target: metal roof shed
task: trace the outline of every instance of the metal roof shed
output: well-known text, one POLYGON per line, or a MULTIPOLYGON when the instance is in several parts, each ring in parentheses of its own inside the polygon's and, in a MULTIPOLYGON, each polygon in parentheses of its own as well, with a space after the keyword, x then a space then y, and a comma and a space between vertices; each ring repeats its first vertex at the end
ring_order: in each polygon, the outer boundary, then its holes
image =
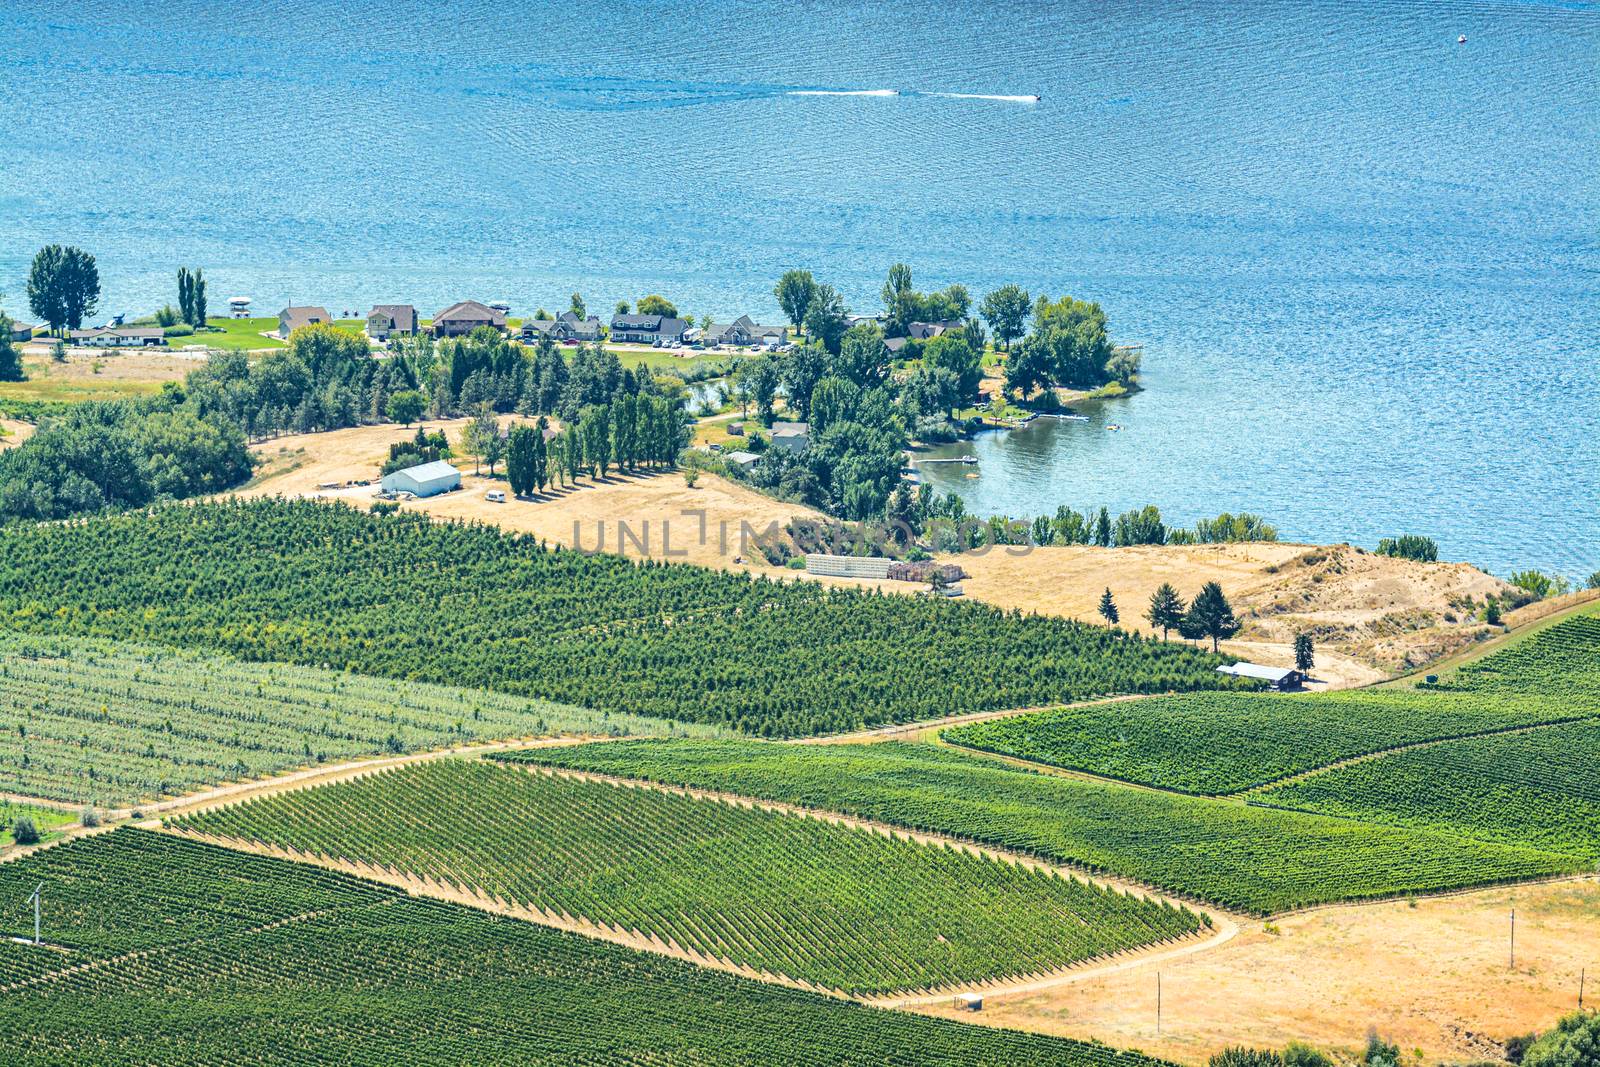
POLYGON ((1300 684, 1303 678, 1300 672, 1291 668, 1274 667, 1246 662, 1240 662, 1230 666, 1219 666, 1217 672, 1229 675, 1266 681, 1275 688, 1282 689, 1294 688, 1300 684))
POLYGON ((445 461, 436 461, 393 472, 382 477, 382 489, 387 492, 407 492, 419 497, 427 497, 459 488, 461 483, 460 471, 445 461))

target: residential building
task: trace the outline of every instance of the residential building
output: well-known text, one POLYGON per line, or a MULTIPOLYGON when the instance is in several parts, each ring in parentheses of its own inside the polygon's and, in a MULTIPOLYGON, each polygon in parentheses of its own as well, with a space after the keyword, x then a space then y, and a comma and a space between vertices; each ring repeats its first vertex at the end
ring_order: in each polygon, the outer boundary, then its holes
POLYGON ((281 310, 278 317, 279 321, 277 336, 286 340, 294 330, 304 326, 320 324, 330 324, 333 320, 327 309, 317 306, 290 306, 281 310))
POLYGON ((777 348, 787 340, 787 328, 779 326, 765 326, 756 324, 748 315, 742 315, 731 323, 710 325, 704 332, 703 341, 706 347, 724 346, 777 348))
POLYGON ((910 338, 917 340, 927 340, 947 332, 955 332, 964 329, 965 323, 959 320, 949 320, 930 322, 912 322, 907 324, 907 331, 910 338))
POLYGON ((674 345, 683 343, 686 333, 693 328, 689 320, 655 315, 615 315, 611 321, 610 338, 613 342, 661 345, 674 345))
POLYGON ((599 340, 603 323, 596 317, 581 318, 570 310, 553 319, 535 319, 525 320, 521 329, 521 335, 524 341, 535 341, 542 337, 548 337, 555 341, 566 342, 589 342, 599 340))
POLYGON ((419 497, 427 497, 458 489, 461 483, 460 471, 449 463, 441 460, 395 471, 383 476, 381 483, 382 489, 389 493, 407 492, 419 497))
POLYGON ((738 450, 724 454, 724 461, 732 467, 741 471, 749 471, 760 459, 760 455, 742 450, 738 450))
POLYGON ((69 332, 68 339, 74 345, 88 347, 150 347, 166 345, 166 341, 163 329, 159 327, 130 327, 108 328, 103 327, 89 330, 75 330, 69 332))
POLYGON ((376 340, 387 340, 392 334, 411 335, 418 332, 418 317, 415 307, 411 305, 375 305, 369 312, 366 318, 366 331, 370 337, 376 340))
POLYGON ((771 443, 773 447, 797 453, 805 450, 809 444, 809 424, 804 422, 778 422, 771 424, 771 443))
POLYGON ((35 326, 26 323, 11 321, 11 340, 18 343, 25 342, 32 339, 35 326))
POLYGON ((436 314, 432 322, 432 330, 436 337, 451 337, 464 335, 479 327, 489 326, 502 331, 506 328, 506 313, 479 302, 469 300, 456 303, 436 314))

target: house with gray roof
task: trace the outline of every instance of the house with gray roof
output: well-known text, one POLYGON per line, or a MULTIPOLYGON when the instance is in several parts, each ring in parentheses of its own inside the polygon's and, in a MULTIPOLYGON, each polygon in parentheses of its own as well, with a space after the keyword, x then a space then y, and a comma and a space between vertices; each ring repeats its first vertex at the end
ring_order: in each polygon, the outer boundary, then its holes
POLYGON ((705 329, 703 339, 706 347, 728 346, 737 347, 758 347, 777 348, 787 340, 787 328, 780 326, 766 326, 757 324, 747 315, 742 315, 731 323, 711 325, 705 329))
POLYGON ((26 342, 32 339, 35 328, 33 325, 12 320, 10 324, 11 328, 11 341, 19 343, 26 342))
POLYGON ((774 421, 771 426, 770 431, 771 445, 776 448, 781 448, 793 453, 804 451, 809 445, 809 424, 804 422, 794 422, 774 421))
POLYGON ((329 324, 334 320, 325 308, 318 306, 289 306, 280 311, 277 333, 278 338, 287 340, 294 330, 304 326, 320 324, 329 324))
POLYGON ((385 340, 393 334, 412 335, 418 332, 418 316, 415 307, 411 305, 375 305, 369 312, 366 318, 366 333, 375 340, 385 340))
POLYGON ((432 331, 436 337, 452 337, 465 335, 482 326, 487 326, 503 331, 506 327, 506 312, 474 300, 460 301, 437 313, 432 319, 432 331))
POLYGON ((395 471, 381 477, 381 488, 386 493, 409 493, 419 498, 431 496, 458 489, 461 483, 460 471, 449 463, 441 460, 395 471))
POLYGON ((683 343, 685 336, 694 326, 689 320, 656 315, 615 315, 611 321, 610 338, 613 342, 659 345, 674 345, 683 343))
POLYGON ((164 330, 159 327, 104 327, 95 329, 69 331, 68 338, 73 345, 88 347, 147 347, 164 346, 166 342, 164 330))
POLYGON ((601 319, 593 316, 581 317, 569 310, 553 319, 530 319, 524 321, 521 330, 522 340, 533 341, 545 337, 562 342, 589 342, 599 340, 602 329, 601 319))

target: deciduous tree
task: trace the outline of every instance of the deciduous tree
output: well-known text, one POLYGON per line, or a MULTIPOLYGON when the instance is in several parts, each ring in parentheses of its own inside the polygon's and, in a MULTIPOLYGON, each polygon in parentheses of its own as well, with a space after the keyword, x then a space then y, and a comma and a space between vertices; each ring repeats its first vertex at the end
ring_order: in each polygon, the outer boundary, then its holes
POLYGON ((78 248, 49 244, 38 251, 33 260, 27 284, 27 295, 32 312, 47 323, 52 332, 59 333, 63 329, 79 329, 85 317, 93 314, 100 294, 100 281, 94 257, 78 248))
POLYGON ((1012 341, 1024 334, 1026 321, 1031 310, 1031 299, 1027 291, 1014 284, 1008 284, 987 294, 980 306, 980 313, 1001 345, 1009 352, 1012 341))
POLYGON ((806 313, 817 291, 817 285, 810 271, 793 269, 784 273, 775 285, 774 293, 781 309, 792 324, 798 329, 803 327, 806 313))

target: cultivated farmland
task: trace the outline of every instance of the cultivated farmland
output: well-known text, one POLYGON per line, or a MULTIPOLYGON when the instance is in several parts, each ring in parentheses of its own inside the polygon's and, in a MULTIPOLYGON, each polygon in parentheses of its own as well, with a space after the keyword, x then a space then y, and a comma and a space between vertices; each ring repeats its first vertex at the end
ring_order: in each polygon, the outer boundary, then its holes
POLYGON ((1510 734, 1445 742, 1346 765, 1253 795, 1259 802, 1393 824, 1441 829, 1484 840, 1523 843, 1592 860, 1600 858, 1600 720, 1589 720, 1510 734))
POLYGON ((755 742, 625 741, 502 754, 495 757, 699 787, 805 805, 992 844, 1137 880, 1224 907, 1264 914, 1320 903, 1440 890, 1576 871, 1589 866, 1582 858, 1526 847, 1467 840, 1450 835, 1042 774, 932 745, 899 743, 804 746, 755 742))
POLYGON ((1482 693, 1535 693, 1590 706, 1600 706, 1600 614, 1586 613, 1572 616, 1486 658, 1462 666, 1434 688, 1482 693))
POLYGON ((1187 647, 1060 619, 1024 616, 978 605, 757 579, 696 568, 547 549, 532 537, 402 515, 377 517, 336 505, 267 499, 159 508, 59 525, 14 526, 0 532, 0 622, 32 632, 82 634, 220 650, 243 658, 324 665, 388 677, 477 687, 625 713, 730 725, 762 735, 800 735, 964 712, 1062 702, 1101 694, 1219 688, 1232 684, 1213 671, 1220 659, 1187 647))
POLYGON ((1197 932, 1203 924, 1194 913, 1044 871, 771 810, 527 771, 479 760, 443 760, 252 801, 174 821, 180 829, 282 846, 336 860, 382 865, 557 916, 570 916, 651 936, 702 956, 857 994, 946 985, 1050 970, 1088 958, 1197 932))
POLYGON ((1300 696, 1235 693, 1194 694, 1069 708, 985 721, 950 729, 942 735, 953 743, 1038 762, 1191 793, 1212 795, 1232 793, 1359 755, 1419 742, 1600 713, 1600 708, 1575 708, 1548 700, 1486 699, 1482 696, 1377 690, 1300 696))
MULTIPOLYGON (((303 765, 386 752, 403 752, 488 739, 556 733, 627 734, 661 730, 660 721, 590 711, 540 700, 291 665, 250 663, 224 656, 82 638, 28 636, 0 630, 0 792, 103 805, 129 804, 236 779, 266 775, 303 765)), ((687 731, 707 735, 711 728, 694 726, 687 731)))
POLYGON ((946 1067, 1031 1063, 1068 1067, 1151 1067, 1156 1061, 1103 1046, 877 1010, 789 988, 777 987, 400 892, 312 867, 250 856, 173 837, 128 829, 50 849, 0 868, 0 928, 9 935, 24 932, 11 902, 45 883, 48 949, 0 941, 0 1041, 9 1064, 162 1065, 336 1063, 380 1067, 397 1063, 611 1065, 651 1063, 695 1065, 901 1063, 946 1067))

